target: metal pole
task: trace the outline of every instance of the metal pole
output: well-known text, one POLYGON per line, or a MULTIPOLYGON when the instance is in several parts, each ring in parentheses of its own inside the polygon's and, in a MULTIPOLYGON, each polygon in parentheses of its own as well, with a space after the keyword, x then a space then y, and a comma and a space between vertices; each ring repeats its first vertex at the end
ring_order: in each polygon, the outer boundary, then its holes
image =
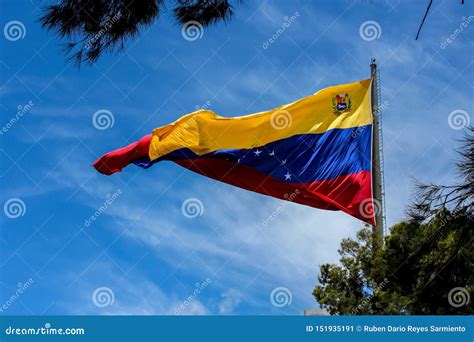
POLYGON ((383 243, 384 229, 384 210, 383 187, 383 180, 381 160, 381 126, 379 112, 379 99, 378 88, 377 67, 375 58, 372 58, 370 63, 372 81, 371 88, 371 103, 373 119, 372 144, 372 184, 374 207, 375 219, 376 223, 373 227, 374 232, 381 243, 383 243))

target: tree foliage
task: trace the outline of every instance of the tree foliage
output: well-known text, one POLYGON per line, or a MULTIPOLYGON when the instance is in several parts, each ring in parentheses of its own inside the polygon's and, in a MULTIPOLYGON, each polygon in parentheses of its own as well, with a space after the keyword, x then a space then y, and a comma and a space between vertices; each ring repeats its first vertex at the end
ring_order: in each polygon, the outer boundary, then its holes
MULTIPOLYGON (((56 4, 46 7, 44 15, 39 19, 44 27, 55 32, 62 38, 66 38, 70 40, 66 45, 66 52, 70 60, 74 61, 79 65, 83 62, 94 63, 104 52, 123 48, 127 39, 137 37, 141 29, 150 25, 162 15, 168 11, 165 0, 57 0, 56 4)), ((229 0, 178 0, 174 2, 173 12, 179 24, 184 24, 190 21, 196 21, 204 27, 229 18, 233 15, 233 8, 229 0)))
POLYGON ((459 183, 446 186, 418 184, 415 202, 409 209, 409 218, 391 228, 383 246, 379 245, 369 226, 358 232, 356 239, 346 239, 342 241, 339 252, 341 256, 339 264, 325 264, 320 267, 319 285, 315 287, 313 294, 320 305, 332 314, 349 315, 398 314, 474 314, 474 292, 472 286, 474 279, 473 219, 472 202, 473 189, 474 141, 471 127, 468 131, 460 151, 461 160, 456 164, 459 177, 459 183))
POLYGON ((457 177, 458 181, 456 184, 446 185, 424 184, 420 183, 416 184, 415 200, 409 207, 407 213, 411 220, 416 221, 426 221, 435 216, 437 212, 446 208, 450 208, 454 211, 464 208, 472 209, 472 201, 474 197, 474 127, 469 127, 462 141, 462 145, 457 151, 461 159, 456 163, 457 177))

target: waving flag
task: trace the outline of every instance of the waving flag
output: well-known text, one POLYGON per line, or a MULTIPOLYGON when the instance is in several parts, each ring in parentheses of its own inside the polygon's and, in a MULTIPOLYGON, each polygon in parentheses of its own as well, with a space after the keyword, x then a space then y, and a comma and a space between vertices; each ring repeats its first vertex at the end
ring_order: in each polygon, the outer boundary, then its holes
POLYGON ((373 211, 371 165, 372 121, 370 94, 371 79, 327 88, 315 94, 275 109, 241 117, 222 117, 209 110, 200 110, 184 116, 169 125, 154 129, 153 133, 121 149, 107 153, 92 164, 99 172, 109 175, 122 170, 126 166, 132 163, 145 169, 162 160, 170 160, 192 171, 219 181, 262 194, 326 210, 340 210, 371 224, 375 223, 373 211))

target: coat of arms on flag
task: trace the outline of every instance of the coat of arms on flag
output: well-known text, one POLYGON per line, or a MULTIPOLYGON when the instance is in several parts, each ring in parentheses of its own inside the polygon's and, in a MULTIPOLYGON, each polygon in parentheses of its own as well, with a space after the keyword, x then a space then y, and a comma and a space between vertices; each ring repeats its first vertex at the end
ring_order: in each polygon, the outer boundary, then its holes
POLYGON ((351 111, 352 107, 352 101, 350 95, 347 93, 341 93, 335 95, 332 100, 332 104, 333 112, 336 116, 337 115, 342 113, 351 111))

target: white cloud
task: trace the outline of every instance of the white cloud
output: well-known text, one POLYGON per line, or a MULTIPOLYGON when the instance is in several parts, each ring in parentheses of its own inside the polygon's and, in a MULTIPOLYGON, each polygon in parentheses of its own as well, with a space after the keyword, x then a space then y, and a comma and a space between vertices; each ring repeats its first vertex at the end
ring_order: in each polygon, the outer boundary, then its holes
MULTIPOLYGON (((183 309, 180 313, 180 315, 210 315, 209 311, 201 302, 197 301, 193 301, 183 309)), ((171 306, 176 306, 181 304, 179 303, 175 303, 175 304, 171 306)), ((169 315, 174 314, 174 312, 168 312, 169 315)))
POLYGON ((235 313, 234 312, 234 311, 241 302, 244 295, 238 290, 234 288, 232 288, 221 294, 222 299, 220 303, 219 304, 219 314, 227 315, 235 313))

